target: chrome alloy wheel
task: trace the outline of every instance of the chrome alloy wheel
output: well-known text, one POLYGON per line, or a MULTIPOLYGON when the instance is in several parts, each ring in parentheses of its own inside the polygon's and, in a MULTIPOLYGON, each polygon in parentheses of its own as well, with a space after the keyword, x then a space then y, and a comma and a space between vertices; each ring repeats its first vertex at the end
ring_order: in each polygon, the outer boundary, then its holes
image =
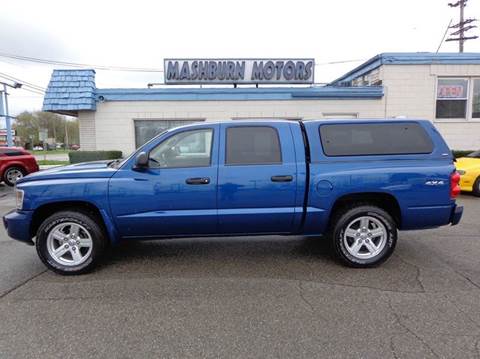
POLYGON ((93 243, 90 233, 84 226, 73 222, 64 222, 54 227, 47 236, 47 249, 49 254, 57 263, 68 266, 76 266, 86 261, 89 257, 92 251, 93 243))
POLYGON ((355 219, 349 223, 344 233, 343 238, 344 243, 347 250, 351 255, 359 259, 371 259, 378 255, 384 248, 387 242, 387 230, 385 226, 381 221, 374 217, 368 216, 362 216, 355 219))
POLYGON ((6 177, 9 182, 14 184, 19 179, 23 177, 23 173, 19 170, 15 168, 14 168, 7 170, 6 177))

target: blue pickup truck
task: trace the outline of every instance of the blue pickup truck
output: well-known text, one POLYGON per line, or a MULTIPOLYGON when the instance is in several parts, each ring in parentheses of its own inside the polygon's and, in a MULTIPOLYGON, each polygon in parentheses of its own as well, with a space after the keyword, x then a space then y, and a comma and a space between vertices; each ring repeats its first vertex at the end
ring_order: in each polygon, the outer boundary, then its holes
POLYGON ((35 173, 19 180, 16 186, 17 209, 4 216, 4 224, 10 237, 36 246, 38 255, 48 268, 62 274, 76 274, 86 272, 95 266, 107 246, 121 241, 183 237, 255 235, 328 235, 340 260, 353 267, 370 267, 383 262, 393 253, 397 239, 397 230, 432 228, 459 222, 463 209, 454 202, 459 192, 459 176, 456 172, 451 152, 439 133, 430 122, 421 120, 357 120, 267 121, 248 121, 208 122, 180 127, 163 132, 123 160, 77 164, 35 173))

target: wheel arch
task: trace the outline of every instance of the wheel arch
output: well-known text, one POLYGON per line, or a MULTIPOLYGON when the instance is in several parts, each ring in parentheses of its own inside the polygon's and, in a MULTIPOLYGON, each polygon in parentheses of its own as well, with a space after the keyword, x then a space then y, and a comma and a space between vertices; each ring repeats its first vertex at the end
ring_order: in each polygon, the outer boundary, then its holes
MULTIPOLYGON (((356 203, 375 205, 381 208, 391 215, 396 223, 398 228, 401 228, 402 218, 400 205, 396 197, 391 194, 384 192, 363 192, 359 193, 353 193, 345 194, 337 198, 333 204, 330 216, 330 220, 335 217, 335 214, 339 211, 356 203)), ((329 227, 330 229, 331 222, 329 222, 329 227)))
POLYGON ((111 243, 115 242, 117 237, 115 229, 107 213, 96 205, 88 201, 58 201, 44 204, 35 209, 32 215, 32 219, 30 227, 30 233, 31 237, 35 237, 38 229, 43 221, 50 216, 57 212, 71 210, 86 213, 94 217, 104 229, 111 243))

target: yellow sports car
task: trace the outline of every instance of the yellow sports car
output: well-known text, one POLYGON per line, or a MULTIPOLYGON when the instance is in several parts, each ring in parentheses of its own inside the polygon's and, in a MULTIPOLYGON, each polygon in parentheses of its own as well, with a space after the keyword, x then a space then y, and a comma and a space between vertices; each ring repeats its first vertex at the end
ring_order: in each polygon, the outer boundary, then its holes
POLYGON ((459 158, 456 161, 456 168, 459 173, 461 177, 460 182, 460 186, 462 191, 472 192, 476 196, 480 196, 480 150, 469 154, 465 157, 459 158))

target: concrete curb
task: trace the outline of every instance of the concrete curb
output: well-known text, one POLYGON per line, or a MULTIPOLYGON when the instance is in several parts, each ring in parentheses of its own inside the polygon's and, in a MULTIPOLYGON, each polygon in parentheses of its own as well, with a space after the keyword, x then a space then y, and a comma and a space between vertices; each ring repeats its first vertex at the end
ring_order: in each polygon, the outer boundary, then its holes
POLYGON ((45 170, 57 167, 61 167, 63 165, 41 165, 39 166, 40 170, 45 170))

